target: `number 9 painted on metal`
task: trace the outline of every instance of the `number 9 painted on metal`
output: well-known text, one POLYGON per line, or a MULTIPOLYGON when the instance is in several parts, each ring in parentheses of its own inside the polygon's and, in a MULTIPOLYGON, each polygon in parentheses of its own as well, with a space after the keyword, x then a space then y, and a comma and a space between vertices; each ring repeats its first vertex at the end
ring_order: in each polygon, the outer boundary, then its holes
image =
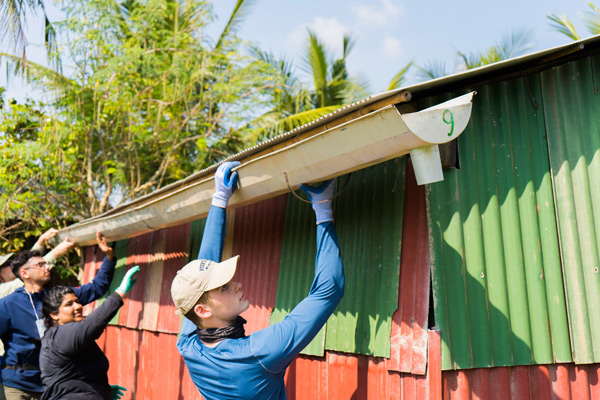
POLYGON ((454 118, 453 114, 449 109, 445 109, 443 112, 442 117, 443 121, 447 124, 451 125, 451 129, 449 133, 448 132, 448 136, 452 136, 454 129, 454 118), (448 116, 448 120, 447 118, 448 116))

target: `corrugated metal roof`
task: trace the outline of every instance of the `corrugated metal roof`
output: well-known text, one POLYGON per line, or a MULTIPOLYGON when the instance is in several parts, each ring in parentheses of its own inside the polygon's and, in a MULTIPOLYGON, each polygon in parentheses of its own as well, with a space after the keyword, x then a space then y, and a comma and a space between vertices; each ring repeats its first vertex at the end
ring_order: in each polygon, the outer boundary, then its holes
MULTIPOLYGON (((542 108, 536 109, 532 98, 541 99, 539 74, 477 88, 478 95, 473 104, 472 119, 464 134, 458 139, 461 170, 445 170, 445 181, 428 186, 428 207, 436 323, 442 332, 443 369, 483 367, 571 361, 553 198, 542 108)), ((441 101, 437 98, 428 100, 426 104, 441 101)))
MULTIPOLYGON (((254 157, 274 146, 287 141, 291 143, 295 142, 294 138, 311 132, 315 133, 336 126, 345 121, 353 119, 382 108, 390 104, 403 103, 423 97, 443 93, 451 88, 462 87, 468 84, 477 85, 484 81, 501 79, 512 74, 523 75, 531 69, 538 70, 544 68, 562 58, 583 53, 600 46, 600 34, 593 37, 524 56, 519 57, 421 83, 371 96, 341 108, 330 114, 322 117, 317 120, 302 126, 252 147, 228 158, 224 161, 243 160, 254 157)), ((217 166, 216 164, 191 175, 184 179, 159 189, 152 193, 138 198, 131 202, 112 209, 87 221, 122 212, 139 204, 144 203, 209 176, 213 173, 217 166)))
POLYGON ((572 348, 575 361, 579 363, 600 362, 600 259, 600 97, 598 88, 600 84, 600 56, 594 56, 559 66, 542 73, 542 87, 544 95, 545 118, 547 125, 548 143, 555 193, 562 259, 568 306, 572 348))

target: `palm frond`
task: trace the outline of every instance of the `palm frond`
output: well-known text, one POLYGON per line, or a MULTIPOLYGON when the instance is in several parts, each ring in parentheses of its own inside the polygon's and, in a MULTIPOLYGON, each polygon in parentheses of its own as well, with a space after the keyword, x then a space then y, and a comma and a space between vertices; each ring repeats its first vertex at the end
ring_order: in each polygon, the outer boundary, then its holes
POLYGON ((589 32, 593 35, 600 34, 600 8, 596 7, 592 2, 587 3, 592 10, 593 11, 587 11, 583 13, 583 20, 585 25, 589 32))
POLYGON ((0 41, 12 43, 14 47, 16 54, 21 54, 22 59, 26 59, 26 49, 28 41, 25 35, 25 16, 26 12, 31 11, 34 15, 37 11, 41 11, 44 22, 44 40, 50 65, 59 70, 61 66, 60 58, 57 49, 57 38, 55 30, 47 15, 43 0, 4 0, 0 2, 0 24, 3 28, 0 41))
POLYGON ((573 40, 579 40, 580 37, 575 28, 571 20, 567 16, 563 14, 559 15, 554 13, 551 14, 546 17, 552 22, 550 25, 554 30, 567 36, 573 40))
POLYGON ((413 62, 411 61, 396 74, 392 79, 386 91, 388 91, 400 88, 406 77, 405 76, 408 71, 412 66, 413 62))
POLYGON ((345 60, 354 46, 355 46, 356 42, 355 38, 351 35, 344 35, 343 40, 343 56, 342 56, 345 60))
POLYGON ((245 140, 250 144, 255 144, 259 141, 271 138, 307 124, 315 120, 333 112, 341 107, 340 105, 317 108, 278 118, 275 113, 269 113, 264 115, 253 121, 250 125, 257 127, 250 130, 249 134, 245 136, 245 140))
POLYGON ((215 50, 221 47, 224 41, 231 33, 235 33, 240 26, 242 22, 245 18, 251 12, 251 8, 254 6, 255 2, 254 0, 237 0, 236 4, 231 14, 229 19, 222 32, 215 46, 215 50))
POLYGON ((438 60, 433 60, 428 62, 422 66, 417 66, 419 71, 418 75, 422 80, 426 80, 439 78, 448 75, 446 68, 446 65, 442 62, 438 60))
POLYGON ((32 84, 56 91, 59 95, 70 89, 78 87, 77 83, 51 68, 46 67, 41 65, 7 53, 0 53, 0 62, 5 61, 8 69, 12 66, 15 76, 19 71, 23 71, 23 76, 26 82, 32 84))
POLYGON ((505 35, 497 45, 497 50, 499 55, 502 60, 505 60, 523 55, 527 53, 527 51, 534 47, 534 45, 531 40, 533 31, 530 29, 524 29, 520 30, 515 30, 505 35))
POLYGON ((317 103, 319 107, 324 107, 326 102, 325 99, 326 94, 325 92, 328 79, 328 67, 329 63, 326 51, 323 45, 312 31, 308 28, 309 40, 306 62, 308 70, 312 75, 315 92, 317 99, 317 103))

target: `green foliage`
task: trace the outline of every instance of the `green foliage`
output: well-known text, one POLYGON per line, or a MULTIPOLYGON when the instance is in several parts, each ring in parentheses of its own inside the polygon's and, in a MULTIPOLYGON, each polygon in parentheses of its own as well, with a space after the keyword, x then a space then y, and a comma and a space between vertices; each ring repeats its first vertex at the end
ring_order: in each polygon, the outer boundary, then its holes
POLYGON ((278 59, 272 54, 255 49, 254 54, 263 63, 270 66, 273 76, 267 99, 271 106, 259 117, 250 122, 248 126, 251 130, 250 134, 246 136, 246 141, 253 144, 260 140, 272 137, 311 122, 367 95, 367 85, 350 77, 346 65, 346 59, 355 43, 350 36, 344 36, 342 57, 337 59, 328 52, 323 44, 314 33, 309 30, 304 69, 312 78, 313 89, 307 88, 296 75, 294 67, 291 62, 285 59, 278 59))
POLYGON ((3 210, 0 231, 0 244, 6 252, 26 248, 48 227, 59 228, 102 213, 117 205, 153 191, 240 151, 247 144, 243 139, 246 130, 235 127, 244 126, 259 114, 266 97, 265 90, 271 86, 270 67, 260 60, 244 55, 243 44, 235 35, 236 27, 247 8, 246 2, 240 1, 215 47, 205 32, 207 24, 212 21, 211 7, 207 1, 141 0, 76 0, 64 4, 65 21, 55 23, 68 61, 68 73, 63 75, 53 70, 8 54, 0 54, 0 59, 13 67, 16 72, 24 71, 26 79, 50 95, 50 100, 43 104, 30 101, 24 104, 10 103, 0 110, 0 205, 3 210))
MULTIPOLYGON (((565 35, 573 40, 580 40, 581 37, 574 26, 573 22, 566 15, 562 14, 552 13, 546 17, 551 21, 550 26, 558 32, 565 35)), ((586 11, 582 13, 582 19, 588 31, 592 35, 600 34, 600 9, 591 1, 587 3, 591 10, 586 11)))

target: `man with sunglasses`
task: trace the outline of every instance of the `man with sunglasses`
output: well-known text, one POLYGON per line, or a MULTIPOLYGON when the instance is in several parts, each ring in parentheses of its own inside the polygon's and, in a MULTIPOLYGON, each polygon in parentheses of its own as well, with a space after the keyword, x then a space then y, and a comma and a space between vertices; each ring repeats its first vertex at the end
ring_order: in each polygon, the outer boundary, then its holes
MULTIPOLYGON (((26 251, 16 254, 11 261, 11 266, 13 274, 23 281, 24 286, 5 298, 0 299, 0 338, 3 342, 5 347, 5 354, 2 358, 2 364, 1 375, 7 400, 21 400, 40 399, 43 389, 39 367, 39 359, 41 340, 44 333, 44 326, 41 312, 42 302, 45 295, 44 287, 50 282, 50 266, 39 251, 26 251)), ((103 295, 108 289, 113 277, 116 261, 112 247, 108 246, 104 237, 98 231, 97 238, 99 247, 104 252, 105 257, 101 267, 93 281, 85 285, 73 288, 77 297, 82 305, 90 303, 103 295)))

